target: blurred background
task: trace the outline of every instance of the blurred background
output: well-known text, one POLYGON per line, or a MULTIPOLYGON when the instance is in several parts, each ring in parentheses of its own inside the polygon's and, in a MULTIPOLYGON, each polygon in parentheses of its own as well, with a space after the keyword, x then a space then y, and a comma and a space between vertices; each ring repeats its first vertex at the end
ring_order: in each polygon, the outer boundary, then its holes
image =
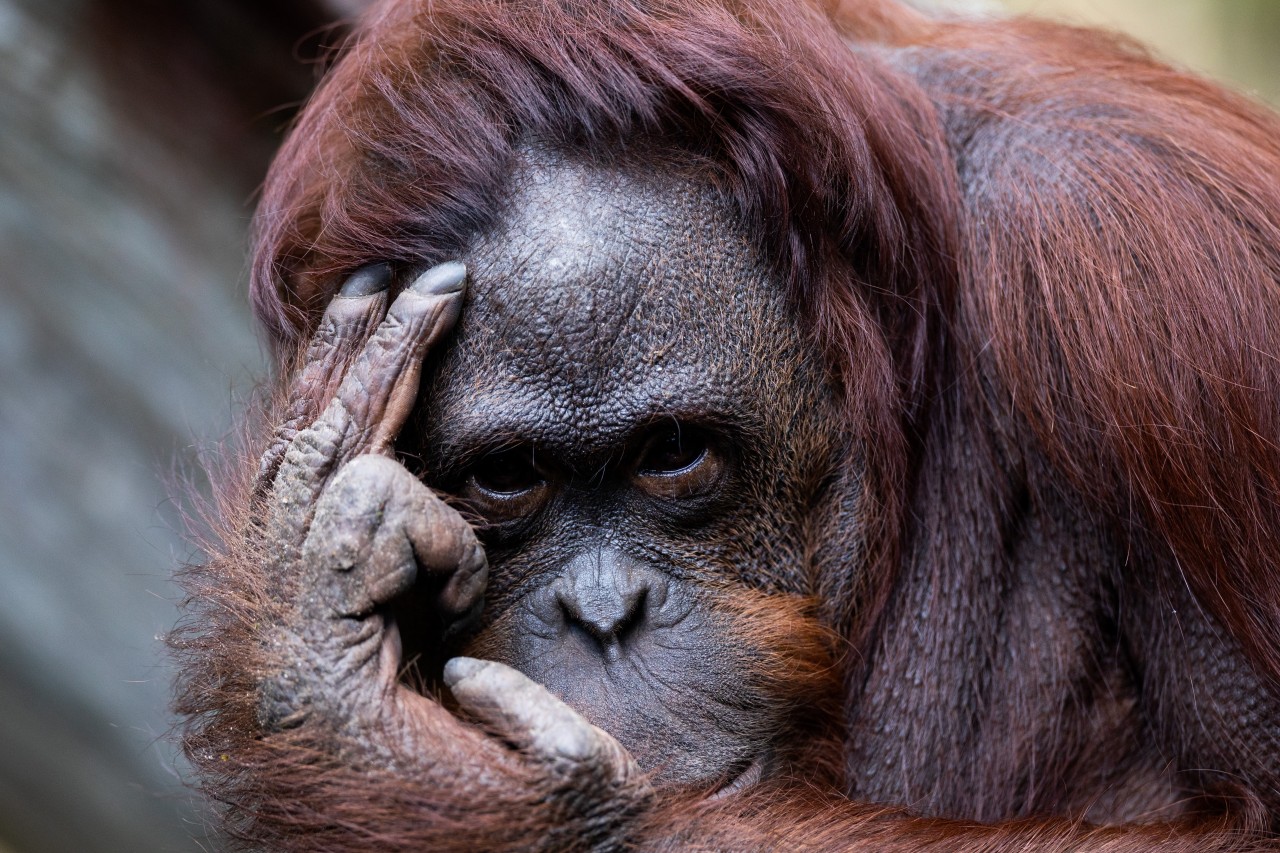
MULTIPOLYGON (((363 0, 0 0, 0 668, 0 853, 76 851, 192 851, 217 849, 167 736, 170 672, 158 639, 178 618, 172 568, 191 557, 162 482, 229 427, 231 412, 266 366, 247 307, 245 241, 255 190, 288 118, 316 80, 321 55, 363 0)), ((1148 42, 1169 59, 1280 105, 1280 0, 935 0, 929 4, 981 14, 1029 13, 1122 29, 1148 42)))

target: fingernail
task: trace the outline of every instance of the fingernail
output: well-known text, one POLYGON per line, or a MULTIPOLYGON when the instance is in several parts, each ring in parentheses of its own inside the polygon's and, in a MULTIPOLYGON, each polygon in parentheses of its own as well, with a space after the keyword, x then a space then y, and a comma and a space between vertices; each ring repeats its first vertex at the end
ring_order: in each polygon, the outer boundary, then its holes
POLYGON ((457 261, 450 261, 435 266, 425 271, 410 285, 409 289, 423 295, 445 295, 461 291, 465 281, 467 270, 465 264, 457 261))
POLYGON ((390 284, 392 273, 390 265, 384 262, 379 262, 366 265, 358 269, 347 278, 339 292, 339 296, 350 297, 357 297, 373 295, 386 289, 390 284))
POLYGON ((483 668, 484 661, 467 657, 456 657, 447 661, 443 670, 443 679, 446 685, 451 688, 464 679, 473 676, 483 668))

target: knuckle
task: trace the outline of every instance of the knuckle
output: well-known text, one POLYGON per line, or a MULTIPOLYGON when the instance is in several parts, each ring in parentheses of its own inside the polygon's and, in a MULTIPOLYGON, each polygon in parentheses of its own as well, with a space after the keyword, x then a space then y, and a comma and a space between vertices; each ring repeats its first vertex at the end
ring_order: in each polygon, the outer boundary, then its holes
POLYGON ((384 625, 376 619, 327 618, 322 620, 296 613, 288 626, 277 631, 268 641, 274 666, 260 676, 256 683, 253 711, 257 725, 264 733, 277 733, 316 723, 331 724, 350 718, 354 707, 367 706, 368 691, 379 689, 376 674, 378 659, 384 640, 384 625))
POLYGON ((338 455, 341 433, 329 418, 322 418, 311 426, 298 432, 286 453, 286 462, 307 469, 319 468, 330 462, 338 455))
POLYGON ((295 673, 287 670, 264 678, 259 684, 257 700, 255 709, 258 726, 266 733, 280 732, 300 726, 308 717, 308 703, 302 696, 301 686, 295 673))
POLYGON ((376 340, 380 347, 394 346, 403 338, 405 329, 409 326, 402 310, 392 310, 386 317, 383 322, 382 328, 376 340))
POLYGON ((417 486, 417 481, 397 462, 387 457, 364 455, 347 462, 326 489, 317 508, 315 520, 302 555, 327 591, 325 596, 342 615, 360 615, 408 590, 417 578, 417 565, 405 520, 412 507, 404 502, 401 489, 407 482, 417 486))
POLYGON ((536 745, 546 758, 578 764, 594 764, 607 757, 592 729, 585 721, 557 715, 553 723, 540 734, 536 745))
POLYGON ((328 317, 318 330, 308 349, 305 364, 302 371, 302 375, 320 368, 320 363, 336 357, 338 349, 337 342, 341 336, 341 330, 331 317, 328 317))
POLYGON ((380 492, 389 491, 399 478, 400 472, 408 473, 400 463, 388 457, 377 454, 360 454, 347 461, 339 470, 333 481, 335 487, 364 490, 374 489, 380 492))

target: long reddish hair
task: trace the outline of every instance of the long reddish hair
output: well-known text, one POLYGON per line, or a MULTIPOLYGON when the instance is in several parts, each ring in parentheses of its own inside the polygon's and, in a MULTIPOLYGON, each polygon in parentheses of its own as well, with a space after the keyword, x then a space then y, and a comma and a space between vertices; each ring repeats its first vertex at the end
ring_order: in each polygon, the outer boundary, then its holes
POLYGON ((257 224, 252 290, 255 307, 282 359, 308 331, 344 273, 376 259, 421 265, 453 257, 494 218, 517 150, 530 142, 615 162, 642 151, 706 164, 706 176, 732 198, 843 386, 852 431, 866 447, 870 551, 826 584, 855 643, 863 641, 903 554, 914 471, 934 410, 962 394, 991 431, 1015 422, 1071 488, 1164 565, 1172 566, 1263 672, 1280 678, 1280 124, 1260 107, 1154 62, 1136 48, 1091 32, 1019 21, 942 25, 881 0, 835 4, 765 0, 558 0, 546 2, 405 0, 376 7, 298 121, 267 180, 257 224))

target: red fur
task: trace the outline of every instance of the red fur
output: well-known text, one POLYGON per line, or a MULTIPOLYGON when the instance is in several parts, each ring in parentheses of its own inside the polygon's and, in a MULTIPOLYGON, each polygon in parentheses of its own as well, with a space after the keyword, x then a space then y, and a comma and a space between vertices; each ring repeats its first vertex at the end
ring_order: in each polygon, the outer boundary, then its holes
MULTIPOLYGON (((638 149, 700 158, 735 201, 845 388, 849 423, 867 445, 870 545, 865 564, 831 573, 823 591, 836 626, 868 664, 848 676, 849 741, 872 724, 876 667, 906 653, 892 621, 895 589, 916 565, 943 582, 1001 576, 972 541, 999 527, 1023 492, 1033 504, 1070 506, 1128 555, 1113 582, 1142 591, 1152 635, 1163 637, 1188 588, 1264 691, 1280 684, 1280 119, 1256 104, 1153 61, 1131 44, 1093 32, 1028 21, 938 22, 884 0, 850 0, 827 7, 770 0, 422 2, 379 5, 298 120, 267 181, 258 221, 252 299, 282 361, 305 337, 345 272, 377 259, 422 264, 451 258, 492 216, 515 150, 530 140, 582 150, 604 161, 638 149)), ((189 749, 243 832, 302 849, 457 849, 510 846, 551 819, 511 790, 490 815, 366 768, 342 767, 325 744, 266 744, 253 733, 254 622, 272 611, 264 583, 232 544, 193 577, 197 633, 185 641, 191 664, 179 710, 194 717, 189 749)), ((1046 818, 985 826, 905 815, 776 781, 729 803, 663 805, 647 818, 648 834, 675 849, 1246 850, 1275 824, 1277 796, 1256 775, 1202 790, 1239 799, 1234 813, 1140 828, 1092 829, 1073 819, 1088 805, 1027 794, 1024 803, 982 794, 999 787, 974 769, 947 768, 900 783, 923 811, 977 819, 1046 818)), ((1160 707, 1189 665, 1172 648, 1144 670, 1142 687, 1160 707)), ((1149 728, 1161 743, 1193 738, 1176 714, 1153 713, 1149 728)), ((222 537, 238 542, 248 498, 233 495, 222 512, 222 537)), ((849 773, 868 757, 849 745, 849 773)))

